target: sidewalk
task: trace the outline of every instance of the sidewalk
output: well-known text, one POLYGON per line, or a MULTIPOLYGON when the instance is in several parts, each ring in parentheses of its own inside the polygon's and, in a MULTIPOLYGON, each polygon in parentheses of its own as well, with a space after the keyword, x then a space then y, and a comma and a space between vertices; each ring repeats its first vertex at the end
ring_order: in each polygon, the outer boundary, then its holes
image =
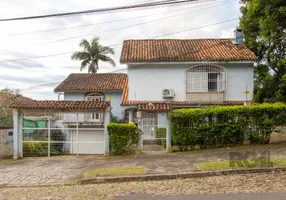
POLYGON ((138 166, 144 166, 146 174, 158 174, 192 172, 200 170, 193 164, 200 162, 227 160, 229 159, 229 152, 234 151, 238 151, 242 152, 258 150, 269 150, 272 156, 286 157, 286 143, 283 144, 258 146, 232 148, 213 149, 183 153, 153 153, 147 154, 145 153, 134 156, 107 157, 97 156, 72 156, 43 158, 26 158, 7 164, 0 164, 0 185, 28 185, 62 183, 68 183, 80 180, 88 170, 102 168, 120 168, 138 166))

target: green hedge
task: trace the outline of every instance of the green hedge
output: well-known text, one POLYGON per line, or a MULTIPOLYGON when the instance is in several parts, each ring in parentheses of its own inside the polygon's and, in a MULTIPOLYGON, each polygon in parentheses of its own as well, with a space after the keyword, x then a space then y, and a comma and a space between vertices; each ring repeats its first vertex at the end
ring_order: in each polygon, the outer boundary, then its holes
POLYGON ((178 146, 180 150, 186 150, 189 148, 194 148, 198 146, 201 148, 220 147, 237 144, 242 144, 245 140, 249 140, 251 144, 262 144, 269 143, 270 138, 270 134, 273 130, 275 126, 282 122, 286 111, 286 104, 280 103, 276 103, 274 104, 264 104, 248 106, 221 106, 202 108, 181 109, 172 111, 170 116, 171 118, 172 144, 178 146))
POLYGON ((137 147, 138 143, 139 135, 138 129, 134 123, 122 124, 114 123, 112 123, 107 125, 108 133, 109 133, 110 153, 113 155, 119 155, 127 153, 131 153, 134 152, 137 147))

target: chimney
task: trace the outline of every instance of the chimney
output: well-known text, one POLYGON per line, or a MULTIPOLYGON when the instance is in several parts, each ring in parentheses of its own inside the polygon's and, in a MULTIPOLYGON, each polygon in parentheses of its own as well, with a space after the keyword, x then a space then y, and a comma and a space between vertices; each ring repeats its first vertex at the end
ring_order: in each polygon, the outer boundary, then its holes
POLYGON ((235 31, 234 29, 234 39, 233 43, 236 44, 243 44, 244 42, 244 37, 243 30, 238 28, 237 27, 235 31))

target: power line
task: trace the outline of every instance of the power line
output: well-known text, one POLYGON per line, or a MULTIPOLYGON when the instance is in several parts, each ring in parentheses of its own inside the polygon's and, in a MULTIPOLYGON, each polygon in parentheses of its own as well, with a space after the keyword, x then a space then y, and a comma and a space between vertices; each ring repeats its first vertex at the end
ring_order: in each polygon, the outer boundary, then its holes
MULTIPOLYGON (((25 45, 26 47, 29 46, 36 46, 40 45, 47 44, 64 41, 69 40, 71 40, 84 37, 98 34, 115 31, 132 27, 138 26, 164 20, 177 17, 183 15, 190 14, 189 12, 185 12, 183 13, 166 17, 161 18, 154 20, 149 21, 136 24, 131 25, 118 28, 106 30, 101 32, 88 34, 84 35, 77 36, 71 37, 55 40, 39 43, 27 45, 25 45)), ((237 0, 234 0, 230 1, 224 2, 220 4, 218 4, 204 8, 195 10, 193 11, 198 11, 203 10, 208 8, 212 8, 216 6, 225 5, 223 4, 230 3, 235 1, 237 0)), ((20 47, 20 46, 16 46, 18 47, 15 47, 7 49, 0 49, 0 51, 8 50, 13 49, 20 47)), ((20 45, 22 46, 24 45, 20 45)))
MULTIPOLYGON (((179 9, 177 9, 165 12, 151 14, 128 18, 116 20, 101 22, 89 24, 80 25, 76 26, 65 27, 61 28, 51 29, 40 30, 25 32, 19 33, 15 33, 3 35, 1 36, 15 36, 22 35, 39 33, 46 32, 50 32, 63 30, 77 28, 85 27, 90 26, 98 25, 103 24, 114 23, 118 22, 131 20, 143 18, 152 16, 159 15, 166 13, 169 13, 176 12, 184 10, 188 10, 192 8, 203 7, 207 5, 201 5, 199 6, 191 7, 179 9)), ((212 2, 215 3, 221 3, 223 4, 219 4, 213 6, 218 6, 224 4, 236 1, 238 0, 232 0, 234 1, 230 1, 212 2)))
MULTIPOLYGON (((202 28, 208 27, 221 24, 230 22, 231 21, 237 20, 240 18, 236 18, 232 19, 224 21, 211 24, 194 28, 188 29, 187 29, 180 31, 175 32, 162 35, 150 38, 152 39, 160 37, 163 37, 168 35, 172 35, 184 32, 195 30, 202 28)), ((0 63, 11 62, 21 61, 25 60, 41 58, 48 57, 57 56, 66 54, 70 54, 74 52, 62 52, 64 53, 53 54, 40 56, 30 57, 20 59, 4 60, 0 61, 0 63)), ((121 43, 119 44, 107 45, 111 47, 122 45, 121 43)))
MULTIPOLYGON (((44 84, 32 86, 25 89, 20 90, 22 91, 26 91, 35 89, 39 88, 52 86, 63 82, 64 81, 58 81, 60 82, 56 82, 44 84)), ((147 67, 152 65, 154 63, 149 63, 151 64, 141 64, 132 66, 128 68, 129 71, 140 68, 141 67, 147 67)), ((119 73, 128 69, 126 68, 122 69, 120 69, 108 72, 105 73, 115 73, 119 72, 119 73)), ((280 37, 282 38, 278 38, 278 40, 282 40, 286 38, 284 37, 280 37)), ((247 48, 252 48, 251 46, 247 48)), ((185 55, 188 54, 187 52, 185 55)), ((73 79, 72 81, 74 81, 73 79)))
POLYGON ((189 3, 195 1, 199 1, 197 0, 164 0, 162 1, 158 1, 154 2, 137 4, 131 5, 114 7, 97 9, 88 10, 73 12, 60 13, 56 14, 40 15, 23 17, 9 18, 0 19, 0 22, 9 21, 29 20, 33 19, 37 19, 50 18, 66 16, 81 15, 92 13, 101 13, 113 11, 119 11, 132 9, 141 8, 150 8, 165 5, 173 5, 184 4, 189 3))

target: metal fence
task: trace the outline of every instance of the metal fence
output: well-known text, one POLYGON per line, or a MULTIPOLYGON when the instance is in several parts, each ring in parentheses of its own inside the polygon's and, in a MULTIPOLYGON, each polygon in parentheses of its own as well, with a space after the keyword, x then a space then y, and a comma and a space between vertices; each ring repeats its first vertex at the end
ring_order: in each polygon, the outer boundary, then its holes
POLYGON ((29 120, 31 125, 33 121, 36 122, 35 127, 28 126, 22 123, 22 148, 23 156, 47 156, 68 155, 72 154, 76 155, 83 154, 104 154, 105 150, 104 123, 104 117, 103 113, 96 112, 100 120, 93 119, 92 116, 97 117, 94 113, 52 113, 39 116, 24 115, 23 122, 29 120))

